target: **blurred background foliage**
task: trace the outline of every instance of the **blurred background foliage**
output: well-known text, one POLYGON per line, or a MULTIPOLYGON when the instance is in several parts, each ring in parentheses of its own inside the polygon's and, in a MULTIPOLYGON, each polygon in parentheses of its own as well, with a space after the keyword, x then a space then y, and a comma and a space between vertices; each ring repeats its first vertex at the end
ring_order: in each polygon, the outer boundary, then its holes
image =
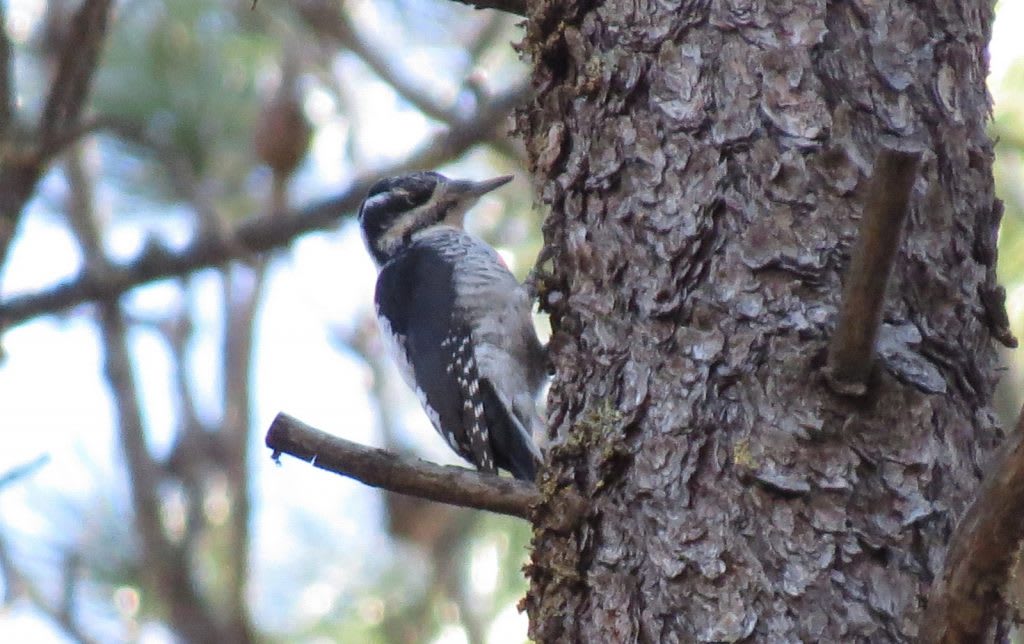
MULTIPOLYGON (((303 236, 289 248, 258 258, 245 255, 180 279, 167 279, 135 289, 113 302, 85 305, 5 329, 0 374, 0 425, 6 432, 0 484, 0 638, 6 641, 167 642, 206 627, 210 641, 367 642, 523 642, 526 618, 516 611, 530 530, 522 522, 379 493, 292 461, 273 467, 260 440, 274 413, 281 410, 354 440, 454 463, 382 353, 371 313, 373 270, 347 211, 337 229, 303 236), (144 432, 144 458, 125 459, 135 422, 144 432), (154 510, 158 534, 143 534, 132 517, 154 510)), ((523 36, 513 17, 437 0, 286 1, 129 0, 116 4, 78 139, 48 167, 26 208, 0 281, 3 298, 39 291, 92 267, 130 262, 155 244, 174 254, 251 216, 287 217, 404 158, 440 132, 462 129, 488 100, 519 85, 527 71, 510 44, 523 36)), ((500 130, 482 132, 466 154, 443 159, 442 172, 473 178, 514 172, 518 180, 478 206, 468 225, 498 247, 522 278, 540 246, 539 222, 519 145, 500 130)), ((1015 334, 1024 334, 1024 64, 1018 59, 994 80, 997 182, 1006 208, 1000 240, 1000 269, 1015 334)), ((77 2, 4 0, 4 25, 13 50, 19 133, 27 132, 43 105, 77 2)), ((1008 421, 1023 403, 1024 359, 1009 351, 998 405, 1008 421)))
MULTIPOLYGON (((991 134, 996 143, 996 154, 994 170, 998 193, 1005 207, 999 238, 999 279, 1008 291, 1007 306, 1012 330, 1019 340, 1024 341, 1024 57, 1018 56, 1006 62, 1000 78, 990 78, 990 86, 994 99, 994 115, 990 128, 991 134)), ((998 409, 1007 426, 1011 426, 1024 401, 1024 351, 1019 350, 1002 350, 1008 368, 1000 384, 997 400, 998 409)), ((1011 32, 1019 28, 1024 12, 1007 2, 1001 2, 997 7, 997 28, 1011 32)))
MULTIPOLYGON (((337 229, 305 236, 290 249, 238 260, 132 290, 112 306, 123 327, 108 322, 108 303, 81 306, 4 330, 0 384, 0 423, 15 443, 0 469, 13 474, 0 490, 0 639, 7 641, 163 641, 523 642, 526 628, 516 605, 523 592, 528 527, 517 521, 381 493, 292 461, 273 466, 260 439, 274 413, 284 409, 349 438, 455 463, 382 353, 371 309, 373 270, 348 211, 337 229), (128 458, 135 421, 145 431, 144 457, 128 458), (157 515, 155 536, 131 520, 151 510, 157 515)), ((114 4, 105 45, 75 142, 46 170, 26 208, 0 283, 5 298, 43 290, 80 272, 133 262, 155 246, 176 254, 207 238, 222 239, 235 223, 252 216, 289 217, 402 160, 440 132, 463 130, 491 98, 522 84, 526 70, 509 44, 522 36, 513 18, 448 2, 303 0, 289 3, 131 0, 114 4)), ((501 127, 472 134, 478 141, 462 156, 440 151, 443 172, 472 179, 514 172, 520 180, 480 205, 469 224, 500 249, 522 277, 540 245, 539 222, 518 148, 501 127)), ((14 0, 0 4, 13 53, 18 131, 29 133, 43 106, 79 3, 14 0)))

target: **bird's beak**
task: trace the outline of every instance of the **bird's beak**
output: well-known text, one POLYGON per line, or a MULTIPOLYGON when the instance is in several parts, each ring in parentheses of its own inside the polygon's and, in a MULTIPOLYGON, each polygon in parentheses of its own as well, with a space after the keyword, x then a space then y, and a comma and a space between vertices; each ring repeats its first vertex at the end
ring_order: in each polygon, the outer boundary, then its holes
POLYGON ((507 175, 477 182, 469 181, 459 181, 453 182, 454 191, 461 196, 470 197, 479 197, 504 185, 511 181, 515 177, 512 175, 507 175))
POLYGON ((443 210, 443 222, 462 229, 465 212, 483 195, 513 180, 513 175, 508 175, 477 182, 465 180, 452 181, 448 183, 444 198, 448 200, 449 206, 443 210))

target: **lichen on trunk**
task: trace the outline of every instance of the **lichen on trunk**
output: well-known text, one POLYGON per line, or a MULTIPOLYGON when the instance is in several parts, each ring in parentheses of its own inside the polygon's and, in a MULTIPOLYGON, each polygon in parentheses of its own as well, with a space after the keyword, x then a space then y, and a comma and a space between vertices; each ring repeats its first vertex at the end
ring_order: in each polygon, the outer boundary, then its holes
POLYGON ((995 237, 1001 210, 993 192, 985 54, 992 14, 989 2, 851 3, 793 2, 532 2, 523 47, 533 65, 534 102, 517 115, 548 216, 544 236, 551 260, 539 272, 542 303, 552 316, 551 356, 557 373, 548 399, 553 449, 529 567, 531 635, 539 641, 851 641, 909 641, 916 636, 929 584, 940 572, 946 541, 1001 433, 988 404, 997 373, 992 337, 999 335, 995 275, 995 237), (875 373, 864 398, 842 398, 824 385, 821 370, 874 158, 883 146, 911 141, 925 150, 887 299, 875 373), (588 512, 568 530, 558 516, 560 495, 573 488, 591 501, 588 512))

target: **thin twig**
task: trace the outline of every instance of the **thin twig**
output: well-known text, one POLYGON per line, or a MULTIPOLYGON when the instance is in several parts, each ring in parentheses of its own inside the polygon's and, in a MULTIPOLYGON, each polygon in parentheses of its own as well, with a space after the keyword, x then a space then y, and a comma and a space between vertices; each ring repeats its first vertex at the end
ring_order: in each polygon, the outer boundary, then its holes
MULTIPOLYGON (((159 482, 159 467, 148 449, 140 398, 128 344, 128 327, 119 302, 112 298, 101 301, 98 318, 104 353, 104 374, 112 392, 116 413, 115 419, 118 439, 124 455, 134 518, 150 580, 168 608, 169 620, 176 632, 186 641, 212 641, 219 630, 216 621, 207 609, 191 576, 187 553, 176 547, 166 535, 160 515, 159 482)), ((111 269, 103 250, 93 205, 92 183, 85 171, 79 150, 73 149, 67 160, 66 175, 71 193, 67 209, 68 223, 82 249, 87 270, 106 274, 111 269)))
MULTIPOLYGON (((159 141, 147 133, 144 126, 121 117, 101 114, 82 120, 74 127, 69 128, 55 138, 47 148, 48 157, 38 160, 41 164, 87 136, 105 133, 112 134, 124 142, 147 149, 165 168, 171 184, 178 195, 193 206, 202 238, 226 244, 222 220, 208 195, 204 193, 189 161, 181 150, 171 144, 159 141)), ((248 260, 247 254, 243 249, 235 248, 235 256, 240 259, 248 260)))
MULTIPOLYGON (((25 204, 35 191, 36 185, 43 173, 45 161, 51 156, 54 142, 62 139, 65 130, 76 128, 94 73, 106 32, 111 6, 111 0, 85 0, 70 21, 68 35, 61 44, 61 49, 56 62, 57 71, 50 88, 36 134, 38 148, 19 150, 17 155, 0 154, 0 271, 4 266, 8 251, 25 204)), ((13 92, 12 79, 7 77, 8 92, 13 92)))
POLYGON ((1023 408, 1016 427, 1000 449, 976 497, 954 530, 941 577, 934 582, 924 617, 921 642, 925 644, 952 644, 962 642, 981 642, 995 620, 1005 617, 1008 607, 1003 594, 1017 553, 1024 538, 1024 420, 1023 408))
POLYGON ((379 177, 421 168, 434 167, 455 158, 489 134, 527 94, 528 88, 520 86, 493 98, 475 117, 433 137, 402 162, 357 179, 341 194, 294 211, 252 218, 240 224, 222 241, 202 238, 184 251, 176 254, 157 244, 151 244, 133 261, 125 265, 109 267, 101 276, 85 270, 75 278, 46 290, 10 298, 0 302, 0 328, 8 328, 40 315, 57 312, 84 302, 110 299, 141 284, 165 278, 184 275, 207 267, 219 265, 244 253, 266 251, 286 245, 303 233, 331 228, 344 214, 355 210, 371 185, 379 177))
POLYGON ((0 490, 18 481, 31 475, 50 461, 50 455, 45 453, 40 455, 31 461, 15 466, 0 476, 0 490))
POLYGON ((119 131, 131 129, 133 134, 137 131, 141 132, 142 128, 130 128, 128 124, 119 118, 105 115, 86 117, 76 124, 54 135, 50 140, 47 147, 47 157, 38 159, 39 163, 47 161, 81 139, 104 130, 119 131))
MULTIPOLYGON (((464 78, 459 93, 471 92, 476 105, 487 102, 487 92, 475 70, 481 59, 495 44, 497 40, 505 31, 505 26, 511 19, 499 13, 492 13, 479 30, 469 40, 465 47, 469 59, 463 70, 464 78)), ((520 142, 514 143, 510 138, 494 132, 487 144, 497 152, 512 160, 518 165, 526 165, 525 150, 520 142)))
MULTIPOLYGON (((18 595, 25 595, 32 604, 62 630, 68 638, 81 644, 92 644, 100 641, 87 634, 75 617, 73 607, 73 591, 76 585, 77 579, 64 579, 64 586, 72 588, 72 599, 63 598, 64 606, 57 607, 46 597, 41 589, 19 569, 2 534, 0 534, 0 573, 3 579, 5 590, 5 601, 10 601, 18 595)), ((75 570, 65 570, 66 574, 74 574, 75 570)))
POLYGON ((265 443, 275 454, 286 453, 326 470, 360 481, 371 486, 448 504, 485 510, 529 519, 531 507, 542 501, 536 485, 514 479, 479 473, 465 468, 439 465, 351 442, 317 430, 281 412, 269 428, 265 443))
POLYGON ((47 156, 45 150, 52 140, 56 139, 64 130, 77 126, 78 117, 82 110, 105 36, 111 4, 111 0, 85 0, 70 22, 67 36, 61 44, 61 49, 57 63, 57 70, 39 125, 43 158, 47 156))
POLYGON ((488 16, 468 40, 465 47, 468 60, 463 73, 469 73, 479 64, 480 60, 496 43, 498 38, 505 30, 506 24, 512 20, 498 13, 493 13, 488 16))
POLYGON ((311 29, 350 51, 366 65, 376 75, 387 83, 402 97, 424 114, 443 123, 450 123, 458 118, 452 108, 443 106, 427 92, 408 80, 405 73, 396 69, 386 56, 380 54, 376 47, 365 41, 362 35, 341 6, 336 3, 322 2, 296 2, 296 8, 311 29))
MULTIPOLYGON (((250 488, 249 443, 252 411, 255 406, 251 368, 254 356, 254 338, 257 319, 256 311, 262 299, 268 273, 266 257, 261 257, 250 267, 229 264, 222 271, 222 294, 225 310, 225 326, 222 344, 224 378, 222 388, 223 419, 219 433, 225 456, 225 473, 234 495, 229 520, 230 551, 228 555, 228 570, 223 577, 225 611, 228 615, 229 640, 240 642, 254 642, 253 625, 246 602, 246 585, 251 547, 250 528, 252 509, 250 488)), ((273 215, 283 212, 289 200, 289 180, 286 174, 275 171, 267 210, 273 215)))
POLYGON ((864 209, 858 243, 846 275, 846 281, 837 327, 830 344, 826 372, 830 386, 838 393, 846 395, 861 395, 865 393, 874 358, 876 341, 881 323, 886 291, 908 211, 908 204, 922 152, 884 149, 878 155, 869 185, 868 200, 864 209))

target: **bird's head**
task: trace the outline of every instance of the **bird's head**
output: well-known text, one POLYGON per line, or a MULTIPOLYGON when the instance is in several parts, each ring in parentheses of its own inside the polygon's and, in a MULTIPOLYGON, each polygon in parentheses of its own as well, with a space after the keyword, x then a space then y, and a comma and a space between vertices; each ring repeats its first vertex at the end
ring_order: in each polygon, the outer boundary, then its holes
POLYGON ((406 174, 379 180, 370 189, 359 210, 358 218, 367 246, 379 266, 384 264, 412 239, 413 234, 434 225, 443 224, 461 227, 466 211, 476 203, 481 196, 511 181, 512 176, 503 176, 478 182, 450 179, 436 172, 427 171, 406 174))

